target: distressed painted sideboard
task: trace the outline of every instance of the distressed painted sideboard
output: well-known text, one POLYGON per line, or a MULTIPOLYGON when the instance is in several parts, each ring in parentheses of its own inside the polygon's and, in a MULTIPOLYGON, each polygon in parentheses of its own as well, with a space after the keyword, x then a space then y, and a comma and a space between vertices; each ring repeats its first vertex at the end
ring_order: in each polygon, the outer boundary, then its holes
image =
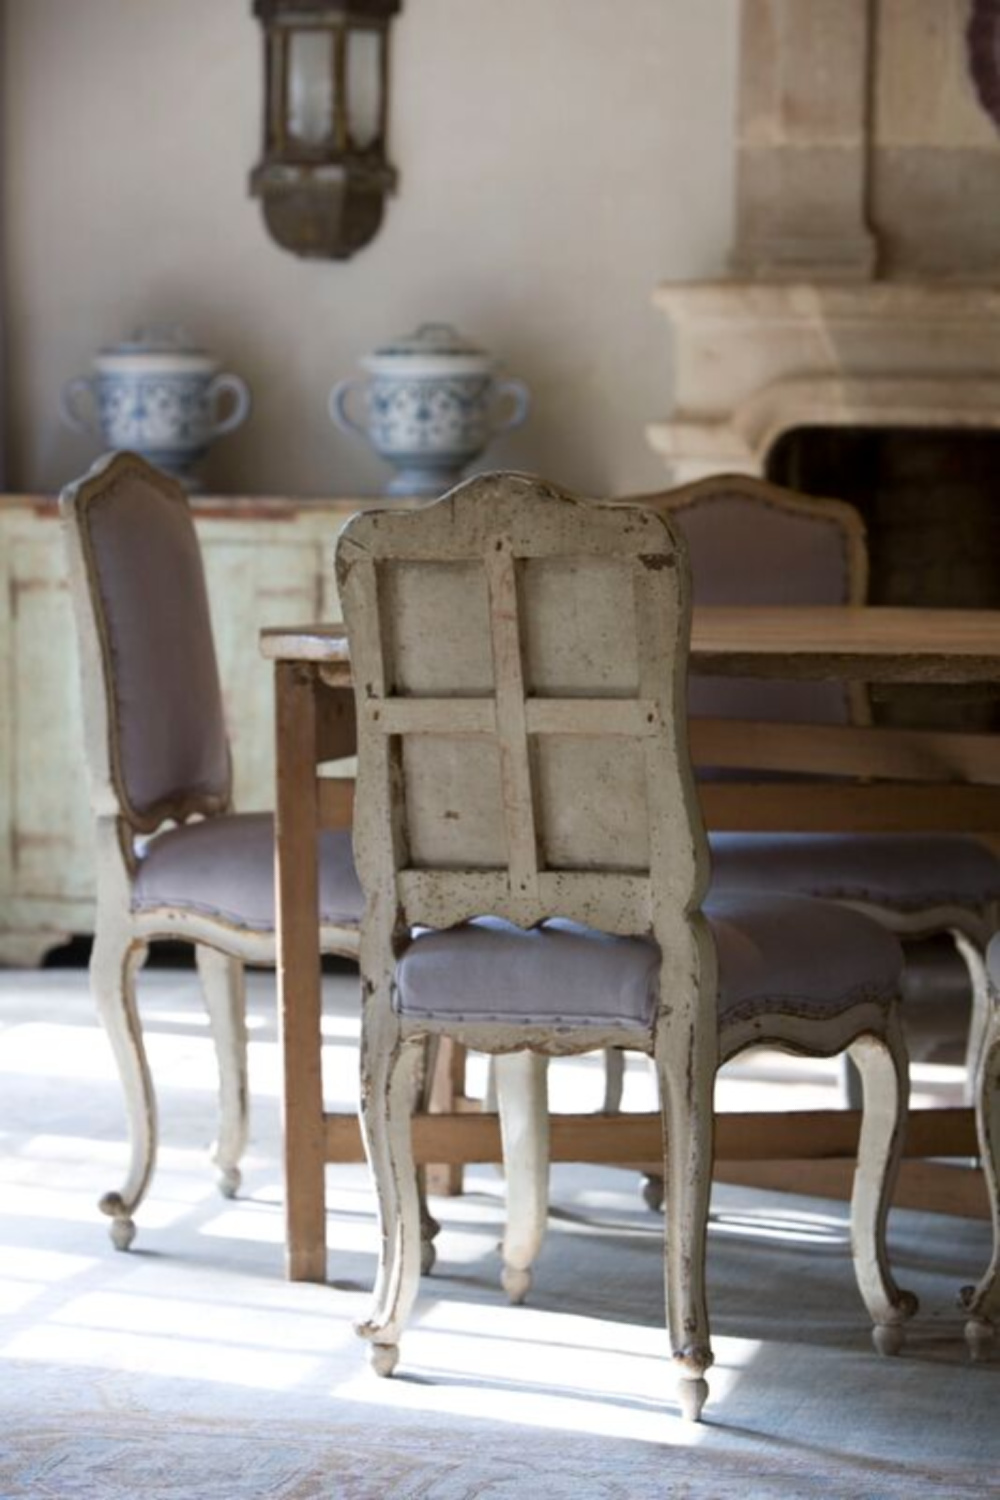
MULTIPOLYGON (((71 935, 92 933, 94 916, 94 858, 88 782, 84 760, 76 645, 56 501, 48 497, 4 496, 0 498, 0 852, 0 964, 31 965, 71 935)), ((204 497, 193 502, 206 571, 233 752, 236 806, 243 811, 274 807, 272 673, 258 652, 258 630, 265 625, 340 618, 333 571, 335 538, 347 517, 367 502, 346 499, 310 501, 262 498, 204 497)))

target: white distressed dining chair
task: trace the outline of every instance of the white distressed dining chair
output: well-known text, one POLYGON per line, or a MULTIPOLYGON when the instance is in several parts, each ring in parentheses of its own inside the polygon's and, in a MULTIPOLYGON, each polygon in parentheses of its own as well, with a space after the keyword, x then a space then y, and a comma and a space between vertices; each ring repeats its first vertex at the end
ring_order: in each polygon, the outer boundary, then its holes
MULTIPOLYGON (((125 1251, 135 1238, 134 1215, 150 1185, 157 1149, 156 1101, 136 999, 136 976, 152 939, 175 939, 193 943, 219 1067, 219 1131, 212 1153, 224 1195, 236 1194, 249 1123, 243 964, 273 966, 276 960, 273 817, 265 813, 238 814, 232 810, 230 754, 201 553, 187 497, 180 485, 131 453, 117 453, 103 459, 61 495, 81 671, 85 746, 96 825, 97 907, 90 976, 94 999, 112 1046, 123 1090, 129 1135, 129 1160, 123 1184, 100 1199, 115 1247, 125 1251)), ((321 951, 357 957, 362 899, 347 831, 320 834, 321 951)))
MULTIPOLYGON (((710 837, 714 889, 745 885, 763 893, 789 891, 843 901, 875 918, 905 941, 950 934, 968 972, 971 1007, 966 1053, 966 1079, 970 1097, 989 1012, 984 953, 998 922, 1000 859, 986 844, 970 836, 944 834, 718 833, 710 837)), ((857 508, 836 500, 807 497, 750 476, 721 475, 643 500, 675 518, 685 534, 691 559, 695 605, 763 605, 864 604, 868 591, 868 566, 865 527, 857 508)), ((693 677, 689 686, 689 715, 810 723, 870 723, 872 714, 864 685, 815 682, 775 682, 693 677)))
MULTIPOLYGON (((1000 861, 989 847, 975 838, 957 835, 766 833, 714 833, 710 837, 714 889, 748 888, 767 893, 787 891, 843 901, 868 913, 906 941, 949 934, 967 970, 971 1001, 966 1051, 966 1084, 969 1100, 988 1015, 984 951, 998 920, 1000 861)), ((833 605, 865 603, 868 589, 868 559, 865 526, 856 508, 839 500, 806 496, 751 476, 722 474, 665 492, 637 496, 621 503, 641 504, 675 517, 685 534, 692 566, 694 603, 705 605, 833 605)), ((772 682, 692 676, 687 704, 691 716, 818 724, 871 723, 871 709, 865 685, 818 682, 772 682)), ((620 1053, 606 1057, 605 1110, 617 1110, 621 1101, 624 1064, 620 1053)), ((657 1179, 647 1179, 643 1194, 654 1208, 663 1200, 657 1179)), ((845 1089, 850 1104, 859 1103, 855 1075, 845 1066, 845 1089)), ((740 775, 699 767, 698 776, 740 775)))
POLYGON ((975 1099, 979 1145, 990 1205, 993 1241, 990 1262, 979 1284, 962 1289, 961 1302, 966 1312, 965 1334, 970 1353, 975 1360, 987 1357, 994 1343, 1000 1322, 1000 935, 999 931, 990 941, 986 954, 990 1012, 981 1050, 976 1080, 975 1099))
POLYGON ((856 911, 800 897, 733 895, 702 911, 709 863, 687 751, 684 700, 690 585, 684 549, 670 521, 651 510, 583 502, 526 475, 475 478, 419 512, 370 512, 349 522, 338 543, 337 576, 354 668, 359 750, 354 849, 366 901, 362 929, 361 1123, 378 1199, 381 1247, 372 1313, 360 1327, 378 1374, 391 1374, 419 1280, 420 1231, 409 1105, 424 1043, 444 1035, 495 1056, 508 1189, 503 1281, 513 1299, 523 1297, 545 1225, 548 1163, 545 1058, 611 1047, 636 1048, 653 1056, 660 1081, 666 1148, 665 1276, 670 1337, 684 1413, 696 1419, 706 1398, 711 1352, 703 1266, 712 1162, 714 1077, 720 1061, 760 1041, 825 1055, 849 1046, 863 1074, 866 1098, 851 1226, 856 1270, 880 1349, 894 1352, 916 1303, 892 1281, 883 1235, 906 1113, 907 1070, 894 1008, 902 960, 897 940, 856 911))

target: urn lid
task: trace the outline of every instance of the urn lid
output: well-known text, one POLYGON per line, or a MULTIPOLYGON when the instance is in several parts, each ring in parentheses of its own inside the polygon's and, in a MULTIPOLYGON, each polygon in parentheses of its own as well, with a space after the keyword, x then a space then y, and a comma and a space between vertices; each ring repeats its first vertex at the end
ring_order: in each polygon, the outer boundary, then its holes
POLYGON ((428 374, 485 374, 492 370, 494 363, 493 357, 446 323, 429 322, 420 325, 412 334, 393 339, 364 358, 361 363, 374 374, 405 376, 428 374))
POLYGON ((217 367, 217 361, 207 350, 197 345, 180 325, 149 324, 138 327, 126 338, 116 344, 103 347, 93 361, 99 370, 124 372, 137 369, 208 370, 217 367))

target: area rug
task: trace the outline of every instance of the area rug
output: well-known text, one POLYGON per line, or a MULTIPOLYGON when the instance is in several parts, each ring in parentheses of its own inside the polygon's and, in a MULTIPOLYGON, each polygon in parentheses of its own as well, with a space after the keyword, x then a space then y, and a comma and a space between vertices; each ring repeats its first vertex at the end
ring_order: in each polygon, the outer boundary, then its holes
MULTIPOLYGON (((708 1265, 716 1361, 705 1423, 692 1429, 678 1417, 663 1328, 662 1224, 642 1203, 634 1174, 580 1165, 555 1169, 552 1224, 527 1306, 510 1308, 497 1285, 504 1184, 491 1167, 470 1172, 465 1196, 434 1203, 443 1223, 436 1273, 425 1281, 396 1379, 378 1381, 351 1326, 365 1308, 376 1255, 372 1202, 363 1167, 330 1169, 329 1285, 292 1285, 283 1279, 274 992, 267 976, 254 976, 250 1002, 254 1136, 239 1199, 218 1198, 204 1152, 213 1127, 214 1079, 210 1044, 192 975, 157 971, 143 978, 142 1004, 161 1104, 162 1156, 131 1253, 115 1253, 94 1203, 121 1173, 123 1128, 117 1082, 80 973, 0 974, 0 1500, 569 1500, 635 1500, 796 1497, 895 1500, 1000 1496, 1000 1364, 968 1364, 955 1294, 981 1271, 988 1254, 987 1225, 909 1211, 893 1215, 891 1242, 898 1279, 918 1293, 923 1309, 900 1359, 878 1359, 853 1281, 844 1204, 724 1187, 714 1194, 708 1265)), ((356 1030, 352 981, 327 980, 327 1081, 331 1098, 350 1103, 356 1030)), ((563 1108, 599 1097, 600 1064, 588 1059, 563 1065, 554 1092, 563 1108)), ((777 1102, 812 1084, 799 1072, 778 1075, 767 1065, 754 1085, 777 1102)), ((635 1099, 649 1081, 629 1064, 628 1096, 635 1099)))

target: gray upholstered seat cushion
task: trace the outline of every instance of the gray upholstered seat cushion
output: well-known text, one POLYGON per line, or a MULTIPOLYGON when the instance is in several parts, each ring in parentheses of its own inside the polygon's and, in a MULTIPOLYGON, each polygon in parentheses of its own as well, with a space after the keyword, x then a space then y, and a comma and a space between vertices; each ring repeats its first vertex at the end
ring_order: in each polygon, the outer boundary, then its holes
POLYGON ((891 1001, 899 992, 904 960, 899 941, 874 920, 835 903, 794 895, 759 895, 743 892, 713 891, 706 908, 717 943, 720 976, 719 1019, 729 1021, 767 1012, 835 1014, 864 999, 891 1001))
MULTIPOLYGON (((527 932, 494 918, 482 918, 459 927, 417 935, 397 966, 397 1007, 408 1018, 562 1026, 620 1026, 646 1031, 656 1006, 659 949, 649 938, 613 937, 561 920, 527 932)), ((721 1021, 782 1009, 832 1015, 861 998, 890 999, 898 990, 903 955, 896 940, 871 920, 842 906, 795 896, 762 897, 736 892, 711 898, 705 909, 717 941, 720 975, 718 1003, 721 1021)))
POLYGON ((714 889, 742 888, 763 894, 790 892, 832 899, 863 901, 908 913, 943 905, 978 906, 1000 898, 1000 859, 985 845, 970 837, 921 834, 714 834, 710 840, 714 889))
POLYGON ((659 958, 657 946, 647 939, 611 936, 571 922, 553 921, 528 931, 488 916, 447 930, 418 933, 396 967, 397 1005, 402 1015, 519 1023, 588 1024, 618 1025, 646 1029, 655 995, 659 958))
MULTIPOLYGON (((146 846, 133 888, 133 910, 146 911, 166 906, 217 917, 235 926, 269 932, 275 927, 274 854, 274 823, 271 814, 228 814, 172 829, 151 840, 146 846)), ((331 925, 359 924, 364 903, 353 860, 350 833, 338 831, 320 834, 320 920, 331 925)))

